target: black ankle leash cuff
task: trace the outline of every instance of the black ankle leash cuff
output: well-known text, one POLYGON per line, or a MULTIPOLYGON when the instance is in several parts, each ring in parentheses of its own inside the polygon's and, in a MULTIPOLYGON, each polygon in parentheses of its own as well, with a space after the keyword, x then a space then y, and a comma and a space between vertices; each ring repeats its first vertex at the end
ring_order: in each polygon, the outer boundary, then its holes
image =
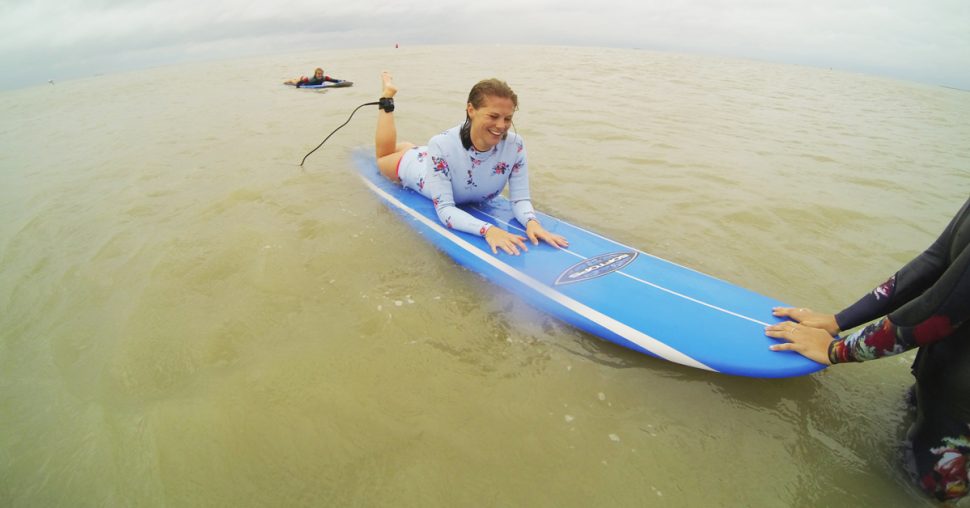
POLYGON ((394 112, 394 103, 393 98, 383 97, 379 99, 378 105, 379 109, 386 111, 388 113, 394 112))

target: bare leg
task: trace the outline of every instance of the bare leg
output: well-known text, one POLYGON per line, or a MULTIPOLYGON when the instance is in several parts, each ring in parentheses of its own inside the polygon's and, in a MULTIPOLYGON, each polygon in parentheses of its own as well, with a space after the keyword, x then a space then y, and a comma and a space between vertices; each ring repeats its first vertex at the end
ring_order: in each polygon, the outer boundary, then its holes
MULTIPOLYGON (((393 114, 379 109, 378 113, 377 126, 375 137, 375 151, 378 167, 383 175, 393 181, 398 181, 397 166, 405 151, 416 145, 407 142, 397 143, 397 137, 393 114)), ((396 94, 397 90, 389 73, 383 71, 382 76, 383 88, 381 97, 391 98, 396 94)))

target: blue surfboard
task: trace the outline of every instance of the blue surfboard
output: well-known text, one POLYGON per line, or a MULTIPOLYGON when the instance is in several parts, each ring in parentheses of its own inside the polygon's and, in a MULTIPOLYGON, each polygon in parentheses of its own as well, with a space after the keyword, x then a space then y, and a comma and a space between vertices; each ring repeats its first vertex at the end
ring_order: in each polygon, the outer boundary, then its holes
MULTIPOLYGON (((349 87, 353 85, 353 82, 346 80, 338 80, 336 81, 328 81, 320 84, 312 85, 301 85, 297 88, 306 89, 317 89, 334 88, 349 87)), ((291 86, 297 87, 297 85, 293 83, 283 83, 291 86)))
MULTIPOLYGON (((353 154, 362 181, 390 207, 406 218, 406 222, 456 261, 519 296, 536 307, 580 329, 627 348, 687 366, 727 374, 764 378, 794 377, 818 371, 825 367, 794 352, 777 352, 767 349, 776 341, 764 335, 764 326, 782 321, 771 315, 771 308, 785 304, 762 295, 632 248, 545 214, 537 214, 544 228, 569 239, 569 249, 557 249, 542 243, 519 256, 493 254, 483 238, 446 228, 439 220, 430 199, 385 179, 379 172, 373 155, 359 150, 353 154)), ((470 214, 513 233, 525 236, 524 227, 515 219, 509 201, 500 196, 486 203, 460 207, 470 214)))

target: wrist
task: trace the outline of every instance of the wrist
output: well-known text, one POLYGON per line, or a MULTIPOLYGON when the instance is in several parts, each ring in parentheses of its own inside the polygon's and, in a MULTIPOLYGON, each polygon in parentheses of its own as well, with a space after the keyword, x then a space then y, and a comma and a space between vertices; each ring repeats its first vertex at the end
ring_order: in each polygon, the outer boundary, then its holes
POLYGON ((837 335, 841 331, 841 327, 838 322, 835 315, 833 314, 827 316, 826 324, 824 327, 829 334, 833 336, 837 335))
POLYGON ((835 365, 838 361, 838 356, 836 350, 836 345, 840 339, 834 339, 828 344, 827 351, 827 356, 828 360, 831 365, 835 365))
POLYGON ((485 223, 480 229, 479 233, 481 237, 486 238, 487 236, 488 231, 490 231, 493 225, 488 223, 485 223))

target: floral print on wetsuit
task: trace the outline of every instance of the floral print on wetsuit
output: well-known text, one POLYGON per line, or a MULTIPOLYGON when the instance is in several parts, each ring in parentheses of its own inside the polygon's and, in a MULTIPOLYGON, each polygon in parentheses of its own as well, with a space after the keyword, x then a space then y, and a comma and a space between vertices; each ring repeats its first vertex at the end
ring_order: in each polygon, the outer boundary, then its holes
POLYGON ((480 152, 473 148, 465 149, 460 140, 460 127, 457 126, 431 138, 427 147, 415 147, 418 156, 406 155, 402 159, 404 167, 399 172, 402 183, 432 200, 440 221, 448 227, 473 234, 484 235, 492 224, 474 217, 456 206, 460 204, 485 202, 498 196, 507 186, 515 217, 523 225, 537 217, 530 200, 526 155, 523 139, 515 133, 511 133, 488 151, 480 152))

